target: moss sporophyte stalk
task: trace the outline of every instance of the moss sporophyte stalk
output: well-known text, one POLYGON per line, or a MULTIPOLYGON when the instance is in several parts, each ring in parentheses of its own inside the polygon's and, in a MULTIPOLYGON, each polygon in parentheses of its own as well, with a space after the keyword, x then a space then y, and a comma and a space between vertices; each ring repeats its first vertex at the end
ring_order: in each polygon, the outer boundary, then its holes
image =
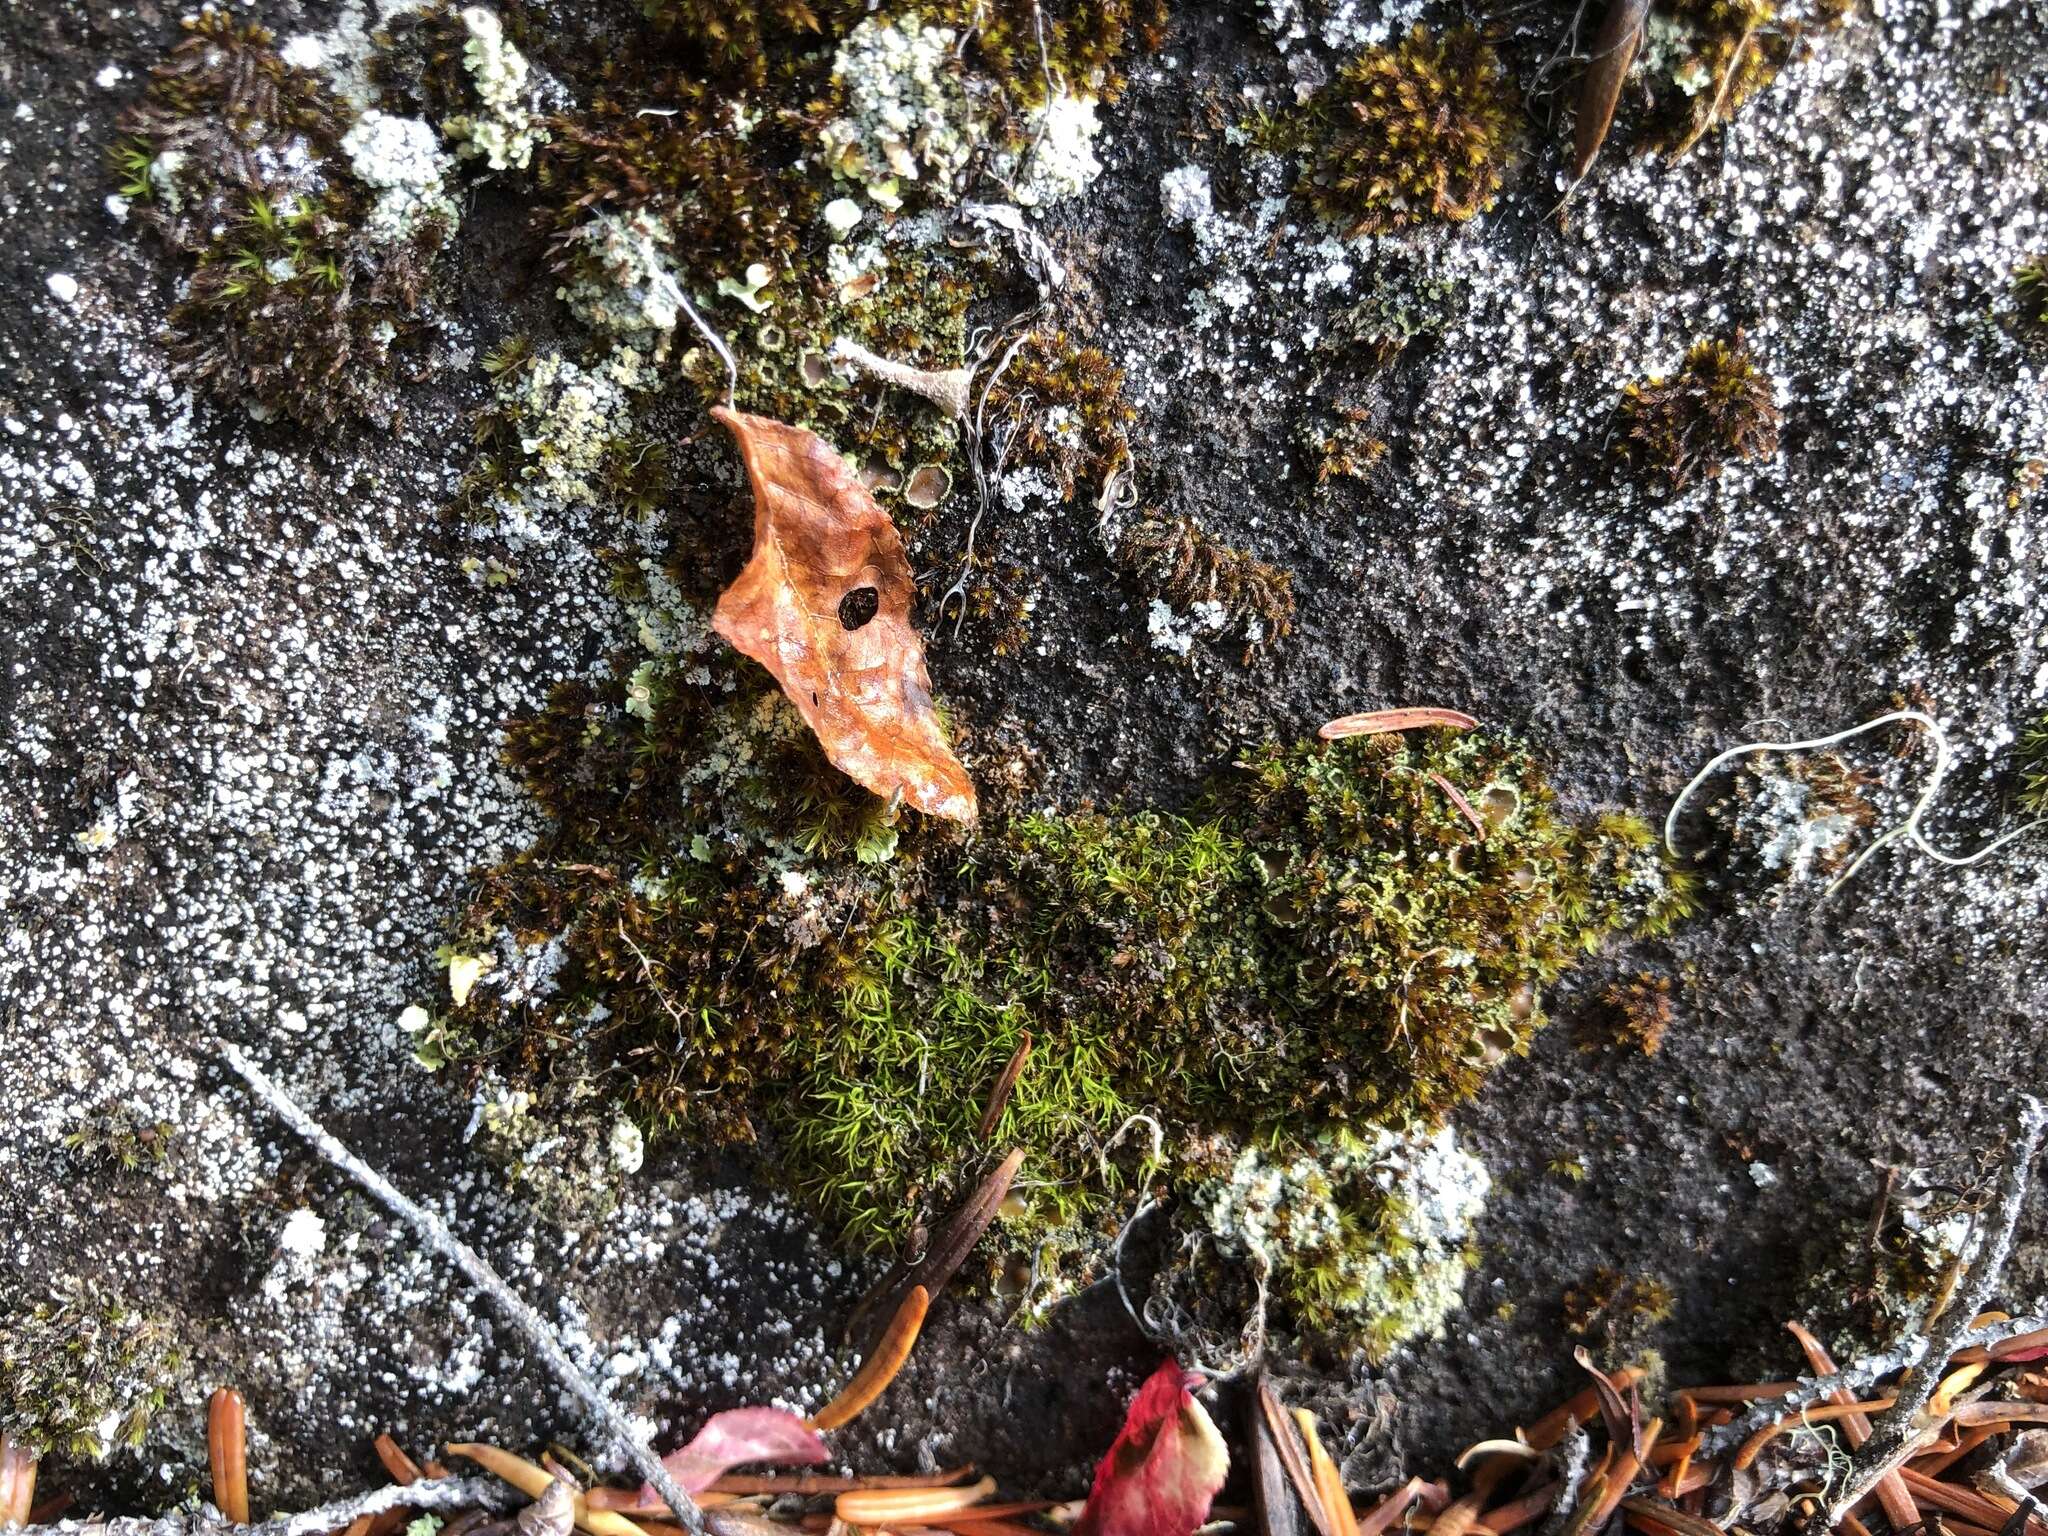
MULTIPOLYGON (((1541 989, 1608 934, 1663 930, 1688 903, 1645 826, 1631 817, 1567 818, 1526 747, 1498 734, 1433 732, 1252 751, 1186 810, 1027 808, 1004 796, 1002 765, 984 764, 984 818, 974 832, 898 814, 835 773, 762 671, 689 642, 597 681, 561 684, 547 707, 508 726, 508 756, 551 819, 535 845, 483 874, 449 947, 468 962, 460 1002, 417 1024, 435 1059, 487 1063, 537 1102, 574 1102, 598 1076, 621 1085, 650 1133, 761 1143, 793 1183, 863 1244, 888 1244, 970 1188, 993 1149, 1022 1145, 1030 1154, 1004 1231, 1012 1244, 1075 1256, 1099 1248, 1143 1188, 1218 1189, 1248 1147, 1277 1162, 1388 1155, 1380 1134, 1429 1128, 1542 1025, 1541 989), (1028 1029, 1036 1044, 988 1142, 977 1134, 985 1099, 1028 1029), (1438 778, 1480 809, 1483 837, 1438 778), (1143 1115, 1160 1123, 1161 1139, 1128 1131, 1143 1115)), ((1296 1311, 1340 1334, 1371 1335, 1376 1319, 1308 1305, 1296 1311)), ((685 615, 651 613, 643 635, 703 634, 685 615)))

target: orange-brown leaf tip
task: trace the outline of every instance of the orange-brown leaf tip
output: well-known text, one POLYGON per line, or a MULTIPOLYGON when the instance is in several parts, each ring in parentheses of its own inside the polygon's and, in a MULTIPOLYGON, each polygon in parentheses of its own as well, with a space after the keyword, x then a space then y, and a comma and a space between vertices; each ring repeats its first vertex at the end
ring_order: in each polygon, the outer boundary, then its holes
POLYGON ((756 503, 754 548, 749 561, 716 605, 713 628, 732 645, 770 670, 815 733, 831 763, 870 790, 934 816, 972 823, 978 811, 973 783, 952 752, 933 706, 921 639, 910 623, 914 579, 897 530, 842 457, 815 434, 794 425, 718 407, 711 414, 732 431, 745 461, 756 503))
POLYGON ((1168 1359, 1141 1388, 1130 1405, 1124 1425, 1100 1465, 1074 1536, 1187 1536, 1207 1520, 1212 1500, 1228 1476, 1229 1456, 1221 1435, 1190 1389, 1202 1380, 1168 1359))

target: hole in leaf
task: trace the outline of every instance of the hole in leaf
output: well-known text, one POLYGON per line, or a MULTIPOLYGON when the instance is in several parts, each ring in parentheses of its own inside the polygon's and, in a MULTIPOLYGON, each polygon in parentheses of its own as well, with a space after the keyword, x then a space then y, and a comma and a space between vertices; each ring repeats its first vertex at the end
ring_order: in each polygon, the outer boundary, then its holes
POLYGON ((838 609, 839 618, 843 628, 849 631, 858 630, 875 618, 879 609, 879 593, 874 586, 864 586, 850 591, 841 599, 838 609))

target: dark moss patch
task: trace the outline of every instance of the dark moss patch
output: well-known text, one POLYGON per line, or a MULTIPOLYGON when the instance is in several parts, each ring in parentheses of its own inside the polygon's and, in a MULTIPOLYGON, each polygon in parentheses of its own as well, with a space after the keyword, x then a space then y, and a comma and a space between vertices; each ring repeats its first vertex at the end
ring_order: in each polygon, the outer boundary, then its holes
POLYGON ((153 70, 145 94, 125 115, 113 158, 122 193, 143 223, 194 264, 187 292, 169 313, 168 352, 183 375, 217 394, 313 427, 352 417, 389 422, 405 357, 431 330, 426 301, 435 258, 450 233, 449 220, 429 216, 405 237, 379 244, 364 231, 371 195, 351 173, 341 147, 346 111, 317 76, 284 63, 268 30, 207 10, 185 23, 188 34, 153 70))
POLYGON ((1682 491, 1697 479, 1717 477, 1728 462, 1767 459, 1777 452, 1782 415, 1775 402, 1773 386, 1738 331, 1727 341, 1706 339, 1693 345, 1677 375, 1653 377, 1624 388, 1620 409, 1622 427, 1618 450, 1624 459, 1671 493, 1682 491))
POLYGON ((1350 60, 1295 118, 1277 126, 1270 141, 1301 152, 1306 164, 1294 190, 1321 216, 1354 235, 1471 218, 1491 205, 1502 183, 1516 133, 1517 103, 1505 66, 1483 33, 1467 24, 1437 34, 1419 26, 1399 41, 1367 50, 1350 60))
POLYGON ((2038 258, 2021 263, 2014 271, 2012 282, 2013 299, 2023 328, 2036 340, 2048 339, 2048 258, 2038 258))
POLYGON ((1623 1356, 1633 1352, 1656 1326, 1670 1317, 1676 1306, 1676 1294, 1668 1283, 1652 1275, 1628 1275, 1602 1264, 1583 1281, 1566 1289, 1561 1302, 1567 1331, 1574 1337, 1593 1340, 1623 1356))
POLYGON ((119 1446, 140 1445, 155 1414, 162 1409, 181 1362, 173 1332, 165 1322, 106 1297, 89 1297, 79 1287, 0 1316, 0 1434, 39 1458, 56 1452, 77 1459, 100 1459, 119 1446))
POLYGON ((1140 590, 1183 612, 1199 604, 1212 604, 1220 613, 1225 627, 1248 634, 1247 662, 1252 652, 1285 638, 1292 630, 1294 611, 1292 580, 1285 571, 1213 536, 1188 517, 1153 514, 1141 520, 1126 533, 1118 549, 1118 558, 1131 572, 1140 590))
POLYGON ((1642 824, 1621 816, 1567 820, 1526 749, 1501 737, 1444 734, 1257 751, 1188 811, 1020 810, 1006 803, 1007 769, 983 761, 984 823, 973 833, 899 816, 834 773, 761 672, 715 656, 646 664, 606 684, 564 684, 546 710, 509 727, 510 757, 554 822, 534 848, 484 875, 452 947, 492 962, 467 1002, 434 1024, 436 1053, 492 1064, 517 1081, 616 1073, 651 1130, 729 1142, 768 1134, 789 1177, 865 1244, 891 1241, 955 1198, 993 1150, 1020 1144, 1031 1154, 1008 1225, 1013 1239, 1094 1243, 1132 1183, 1159 1175, 1144 1135, 1118 1135, 1140 1108, 1162 1121, 1170 1164, 1209 1137, 1257 1137, 1283 1150, 1340 1127, 1426 1126, 1475 1089, 1494 1062, 1525 1049, 1542 1020, 1541 989, 1608 933, 1664 928, 1687 903, 1642 824), (1029 1028, 1037 1044, 989 1143, 977 1135, 985 1095, 1029 1028), (547 990, 522 986, 528 956, 549 945, 558 952, 547 990), (1483 837, 1437 781, 1441 777, 1481 810, 1483 837))

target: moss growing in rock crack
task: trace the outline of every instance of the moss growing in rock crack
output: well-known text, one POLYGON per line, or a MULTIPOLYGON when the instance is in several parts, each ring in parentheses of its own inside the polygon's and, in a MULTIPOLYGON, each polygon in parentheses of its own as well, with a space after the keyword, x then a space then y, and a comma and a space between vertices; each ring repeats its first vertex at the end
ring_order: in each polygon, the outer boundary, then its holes
POLYGON ((112 1300, 74 1290, 0 1315, 0 1433, 38 1457, 55 1453, 83 1459, 101 1459, 118 1447, 140 1445, 155 1414, 163 1407, 181 1362, 174 1330, 167 1322, 112 1300))
POLYGON ((1140 520, 1125 535, 1118 548, 1118 558, 1132 573, 1141 590, 1184 613, 1207 606, 1218 620, 1213 629, 1240 629, 1248 636, 1247 655, 1284 638, 1292 629, 1295 601, 1288 573, 1211 535, 1189 517, 1153 514, 1140 520))
POLYGON ((1592 1050, 1605 1046, 1634 1049, 1644 1055, 1657 1054, 1673 1016, 1670 979, 1643 973, 1629 980, 1613 982, 1600 993, 1586 1016, 1587 1036, 1581 1048, 1592 1050))
MULTIPOLYGON (((1259 751, 1184 815, 1135 810, 1018 813, 989 780, 978 832, 902 818, 831 771, 793 712, 758 670, 688 641, 678 655, 624 665, 611 682, 563 684, 546 710, 509 727, 510 756, 553 821, 536 846, 483 876, 453 944, 494 963, 436 1028, 455 1055, 488 1058, 517 1085, 574 1060, 574 1072, 621 1069, 650 1128, 728 1142, 767 1133, 790 1178, 865 1243, 887 1242, 957 1198, 993 1146, 1024 1145, 1031 1158, 1008 1229, 1019 1240, 1099 1241, 1132 1180, 1148 1176, 1142 1138, 1116 1134, 1141 1106, 1169 1126, 1169 1158, 1192 1136, 1265 1137, 1280 1156, 1331 1130, 1424 1127, 1476 1088, 1493 1062, 1523 1049, 1542 1020, 1541 989, 1606 933, 1665 925, 1684 902, 1644 826, 1620 817, 1569 823, 1525 749, 1496 737, 1439 735, 1259 751), (1028 1027, 1038 1043, 989 1145, 976 1133, 986 1092, 1028 1027), (1491 826, 1483 840, 1430 774, 1460 786, 1491 826), (519 957, 543 945, 559 956, 540 985, 519 957)), ((691 629, 662 619, 649 634, 691 629)))
POLYGON ((1648 473, 1656 483, 1676 494, 1698 478, 1716 478, 1729 461, 1767 459, 1776 453, 1782 416, 1775 402, 1774 388, 1737 330, 1730 341, 1706 339, 1693 345, 1677 375, 1654 377, 1625 387, 1620 406, 1622 430, 1617 449, 1629 464, 1648 473))
POLYGON ((1352 235, 1379 233, 1434 221, 1460 222, 1488 208, 1501 185, 1516 132, 1517 102, 1506 69, 1493 47, 1477 29, 1466 24, 1438 34, 1418 26, 1402 40, 1366 50, 1345 64, 1294 120, 1280 125, 1272 142, 1302 152, 1306 163, 1294 189, 1315 211, 1352 235))
POLYGON ((349 414, 381 422, 391 419, 403 353, 427 333, 426 298, 434 258, 452 230, 454 208, 441 191, 431 129, 394 120, 361 124, 363 136, 345 133, 346 111, 316 76, 282 62, 267 31, 206 10, 186 23, 188 34, 153 71, 144 97, 126 113, 112 158, 137 218, 195 263, 187 292, 168 316, 169 354, 187 377, 258 412, 323 426, 349 414), (425 133, 424 147, 404 129, 425 133))
POLYGON ((2031 817, 2048 817, 2048 716, 2043 716, 2021 733, 2017 748, 2017 763, 2019 778, 2017 801, 2022 812, 2031 817))
POLYGON ((176 1132, 170 1121, 149 1119, 125 1105, 113 1104, 82 1116, 64 1138, 65 1149, 82 1165, 132 1172, 162 1164, 171 1154, 176 1132))

